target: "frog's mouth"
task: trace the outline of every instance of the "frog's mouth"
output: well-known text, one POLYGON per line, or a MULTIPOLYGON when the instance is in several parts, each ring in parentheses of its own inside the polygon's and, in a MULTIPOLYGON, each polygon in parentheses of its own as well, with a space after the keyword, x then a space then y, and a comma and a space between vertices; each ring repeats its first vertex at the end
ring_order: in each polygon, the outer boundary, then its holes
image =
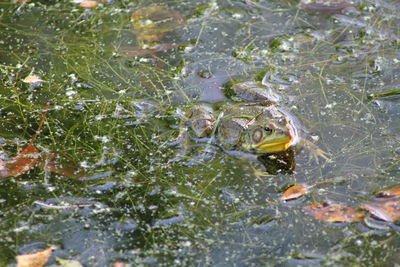
POLYGON ((272 134, 263 138, 260 142, 256 144, 252 143, 249 142, 242 145, 245 149, 258 153, 275 153, 283 151, 285 151, 291 146, 292 142, 293 141, 291 137, 285 134, 275 132, 275 133, 272 134))
POLYGON ((284 151, 288 149, 291 143, 292 139, 292 138, 286 135, 273 135, 275 136, 270 136, 264 139, 259 143, 257 144, 253 144, 252 147, 254 149, 258 152, 265 153, 274 153, 284 151))

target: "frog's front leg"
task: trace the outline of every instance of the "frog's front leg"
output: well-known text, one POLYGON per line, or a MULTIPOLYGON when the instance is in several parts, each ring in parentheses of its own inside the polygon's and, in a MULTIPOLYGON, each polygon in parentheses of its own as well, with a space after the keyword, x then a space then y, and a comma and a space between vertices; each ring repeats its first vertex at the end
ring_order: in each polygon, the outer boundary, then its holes
POLYGON ((329 153, 324 151, 321 149, 315 144, 307 139, 303 138, 300 138, 299 142, 300 146, 305 147, 310 153, 313 159, 315 159, 316 162, 318 162, 318 158, 320 158, 320 157, 328 161, 331 159, 327 156, 331 155, 329 153))

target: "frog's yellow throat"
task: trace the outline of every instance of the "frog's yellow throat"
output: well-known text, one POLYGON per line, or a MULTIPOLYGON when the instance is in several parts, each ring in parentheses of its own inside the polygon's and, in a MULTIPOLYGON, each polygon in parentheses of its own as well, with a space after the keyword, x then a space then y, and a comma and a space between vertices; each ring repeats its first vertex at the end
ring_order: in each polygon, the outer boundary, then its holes
POLYGON ((257 151, 265 153, 274 153, 278 152, 285 151, 291 146, 293 138, 287 135, 274 135, 264 139, 259 143, 252 146, 257 150, 257 151))

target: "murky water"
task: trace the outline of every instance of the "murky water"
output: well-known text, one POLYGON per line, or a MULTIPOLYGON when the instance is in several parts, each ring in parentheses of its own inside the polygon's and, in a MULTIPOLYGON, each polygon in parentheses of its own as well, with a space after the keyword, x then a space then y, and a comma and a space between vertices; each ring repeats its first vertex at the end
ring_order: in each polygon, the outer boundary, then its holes
POLYGON ((20 1, 0 2, 0 90, 1 160, 11 160, 31 141, 46 103, 51 103, 45 124, 35 144, 45 158, 56 158, 56 168, 40 165, 15 177, 2 178, 0 186, 0 265, 12 265, 17 254, 35 252, 53 245, 57 246, 48 264, 56 264, 55 258, 74 259, 87 266, 110 266, 115 262, 137 265, 261 266, 358 265, 391 266, 399 262, 399 224, 384 222, 370 216, 364 223, 330 223, 317 220, 304 212, 303 207, 314 202, 333 202, 355 207, 373 198, 377 191, 389 186, 400 184, 400 120, 399 95, 368 99, 371 94, 400 88, 399 5, 397 1, 357 1, 342 9, 317 13, 313 8, 300 8, 297 1, 249 1, 205 1, 106 1, 93 8, 84 8, 71 1, 20 1), (171 145, 180 132, 181 114, 194 103, 205 102, 218 105, 229 100, 222 89, 231 81, 260 81, 265 77, 281 96, 281 106, 300 121, 309 139, 329 154, 330 160, 313 160, 306 149, 295 151, 295 170, 267 176, 256 175, 266 169, 261 162, 223 151, 218 147, 204 142, 192 143, 194 150, 175 163, 180 147, 171 145), (139 30, 131 20, 131 14, 143 8, 161 5, 182 21, 161 33, 139 30), (283 203, 280 198, 283 189, 294 184, 317 185, 313 191, 294 201, 283 203), (45 80, 38 87, 22 81, 30 74, 45 80), (206 148, 209 157, 197 157, 206 148))

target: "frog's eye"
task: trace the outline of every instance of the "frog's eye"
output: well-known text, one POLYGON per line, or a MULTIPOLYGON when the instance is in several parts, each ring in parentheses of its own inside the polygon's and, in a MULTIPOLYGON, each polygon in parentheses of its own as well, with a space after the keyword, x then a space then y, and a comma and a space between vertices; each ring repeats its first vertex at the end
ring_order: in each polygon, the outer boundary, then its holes
POLYGON ((257 144, 258 143, 262 140, 263 136, 263 132, 262 128, 259 128, 255 129, 252 135, 253 142, 257 144))
POLYGON ((272 128, 266 126, 265 128, 264 126, 264 130, 265 130, 267 134, 272 134, 273 130, 272 128))

